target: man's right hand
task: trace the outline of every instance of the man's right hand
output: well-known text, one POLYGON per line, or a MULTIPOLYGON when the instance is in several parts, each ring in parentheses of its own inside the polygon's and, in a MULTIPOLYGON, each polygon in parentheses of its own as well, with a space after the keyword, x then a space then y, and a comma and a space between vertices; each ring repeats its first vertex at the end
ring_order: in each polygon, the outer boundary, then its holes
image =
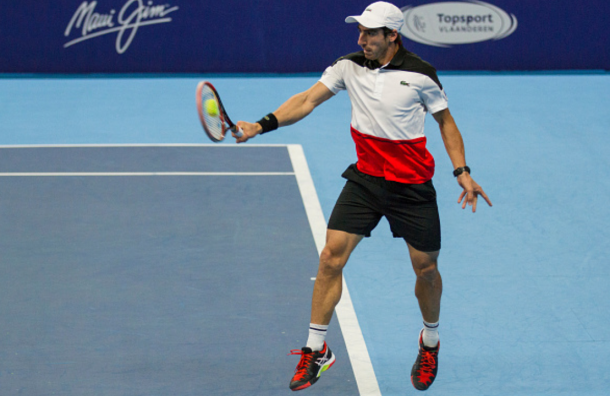
POLYGON ((243 133, 242 137, 237 137, 233 132, 232 135, 236 140, 236 143, 243 143, 254 137, 262 132, 262 126, 258 123, 251 123, 243 121, 238 121, 236 125, 242 129, 243 133))

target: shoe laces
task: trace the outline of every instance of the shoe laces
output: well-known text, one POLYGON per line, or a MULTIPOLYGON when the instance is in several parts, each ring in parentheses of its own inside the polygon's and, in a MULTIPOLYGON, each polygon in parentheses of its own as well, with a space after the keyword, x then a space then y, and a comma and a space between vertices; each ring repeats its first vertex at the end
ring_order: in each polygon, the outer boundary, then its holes
POLYGON ((435 351, 428 351, 422 348, 421 353, 421 357, 418 372, 419 381, 425 383, 431 380, 434 376, 433 370, 435 369, 436 365, 436 359, 435 359, 437 352, 435 351))
POLYGON ((297 374, 294 378, 298 380, 307 375, 307 370, 314 356, 314 352, 306 353, 301 350, 291 350, 289 355, 301 355, 300 360, 295 370, 295 374, 297 374))

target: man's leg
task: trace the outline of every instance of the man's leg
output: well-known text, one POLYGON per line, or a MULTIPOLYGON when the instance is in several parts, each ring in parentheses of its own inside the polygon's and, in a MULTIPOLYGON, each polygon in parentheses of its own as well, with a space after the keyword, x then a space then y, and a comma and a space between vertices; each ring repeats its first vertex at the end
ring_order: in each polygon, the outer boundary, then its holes
POLYGON ((439 251, 429 252, 422 252, 409 245, 409 250, 413 267, 416 274, 415 294, 418 300, 425 326, 420 334, 418 355, 411 372, 411 382, 417 390, 427 390, 435 379, 438 367, 438 353, 440 345, 437 330, 440 313, 440 305, 442 290, 442 279, 439 272, 437 263, 439 251))
POLYGON ((408 245, 412 263, 416 276, 415 294, 417 298, 424 322, 435 323, 439 321, 440 311, 440 305, 442 290, 442 279, 438 269, 437 261, 439 255, 439 251, 429 252, 422 252, 408 245))
POLYGON ((341 231, 328 229, 327 233, 326 244, 321 253, 318 272, 314 286, 309 339, 305 348, 291 352, 302 356, 289 386, 293 391, 305 389, 316 382, 322 372, 331 367, 336 359, 324 341, 327 327, 330 322, 335 307, 341 298, 342 288, 342 271, 350 255, 362 238, 361 236, 341 231))
POLYGON ((349 257, 357 245, 362 240, 363 236, 348 233, 343 231, 333 230, 328 229, 327 233, 326 244, 321 253, 318 271, 314 287, 312 301, 311 324, 328 325, 332 317, 334 309, 340 299, 342 291, 342 271, 349 257))

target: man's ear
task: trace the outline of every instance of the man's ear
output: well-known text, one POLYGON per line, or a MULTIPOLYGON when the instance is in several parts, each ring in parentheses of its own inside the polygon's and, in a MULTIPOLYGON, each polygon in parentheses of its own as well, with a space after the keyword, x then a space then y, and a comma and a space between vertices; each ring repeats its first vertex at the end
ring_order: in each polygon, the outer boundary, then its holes
POLYGON ((398 38, 398 34, 399 34, 397 30, 395 28, 393 31, 392 29, 391 37, 393 37, 393 41, 392 39, 391 42, 396 42, 398 38))

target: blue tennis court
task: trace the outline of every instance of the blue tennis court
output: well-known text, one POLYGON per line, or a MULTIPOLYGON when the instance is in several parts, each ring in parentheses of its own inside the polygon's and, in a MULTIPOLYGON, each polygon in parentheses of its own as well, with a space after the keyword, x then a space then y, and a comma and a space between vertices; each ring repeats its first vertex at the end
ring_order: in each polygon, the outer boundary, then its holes
MULTIPOLYGON (((3 249, 1 294, 3 323, 2 394, 127 394, 160 395, 241 394, 245 388, 252 394, 281 394, 292 371, 286 353, 291 346, 303 344, 302 323, 307 323, 308 296, 316 273, 317 252, 287 147, 160 146, 64 147, 2 148, 2 220, 3 249), (247 167, 237 159, 249 159, 247 167)), ((336 353, 344 362, 336 368, 338 381, 327 381, 316 392, 348 395, 358 392, 340 331, 333 336, 336 353)))
MULTIPOLYGON (((4 395, 196 395, 289 394, 288 382, 298 359, 286 354, 306 342, 312 284, 325 222, 344 183, 339 174, 356 158, 349 133, 350 105, 345 93, 333 98, 300 123, 257 138, 245 145, 207 145, 194 108, 194 88, 206 76, 142 78, 0 78, 0 206, 2 235, 0 263, 0 392, 4 395), (290 156, 301 151, 297 162, 290 156)), ((610 120, 604 105, 610 101, 609 74, 499 74, 440 74, 452 112, 464 137, 468 163, 495 206, 480 205, 476 214, 461 210, 456 202, 460 192, 433 118, 429 117, 426 131, 437 168, 434 181, 439 197, 444 242, 439 262, 444 281, 439 375, 428 395, 606 395, 610 386, 610 296, 607 254, 610 186, 607 175, 610 120)), ((384 395, 417 394, 407 379, 415 357, 421 320, 413 291, 414 277, 403 241, 393 239, 384 221, 355 251, 344 273, 350 296, 332 321, 328 341, 338 361, 307 394, 384 395)), ((253 121, 278 107, 286 98, 311 86, 318 77, 212 77, 232 118, 253 121)))

